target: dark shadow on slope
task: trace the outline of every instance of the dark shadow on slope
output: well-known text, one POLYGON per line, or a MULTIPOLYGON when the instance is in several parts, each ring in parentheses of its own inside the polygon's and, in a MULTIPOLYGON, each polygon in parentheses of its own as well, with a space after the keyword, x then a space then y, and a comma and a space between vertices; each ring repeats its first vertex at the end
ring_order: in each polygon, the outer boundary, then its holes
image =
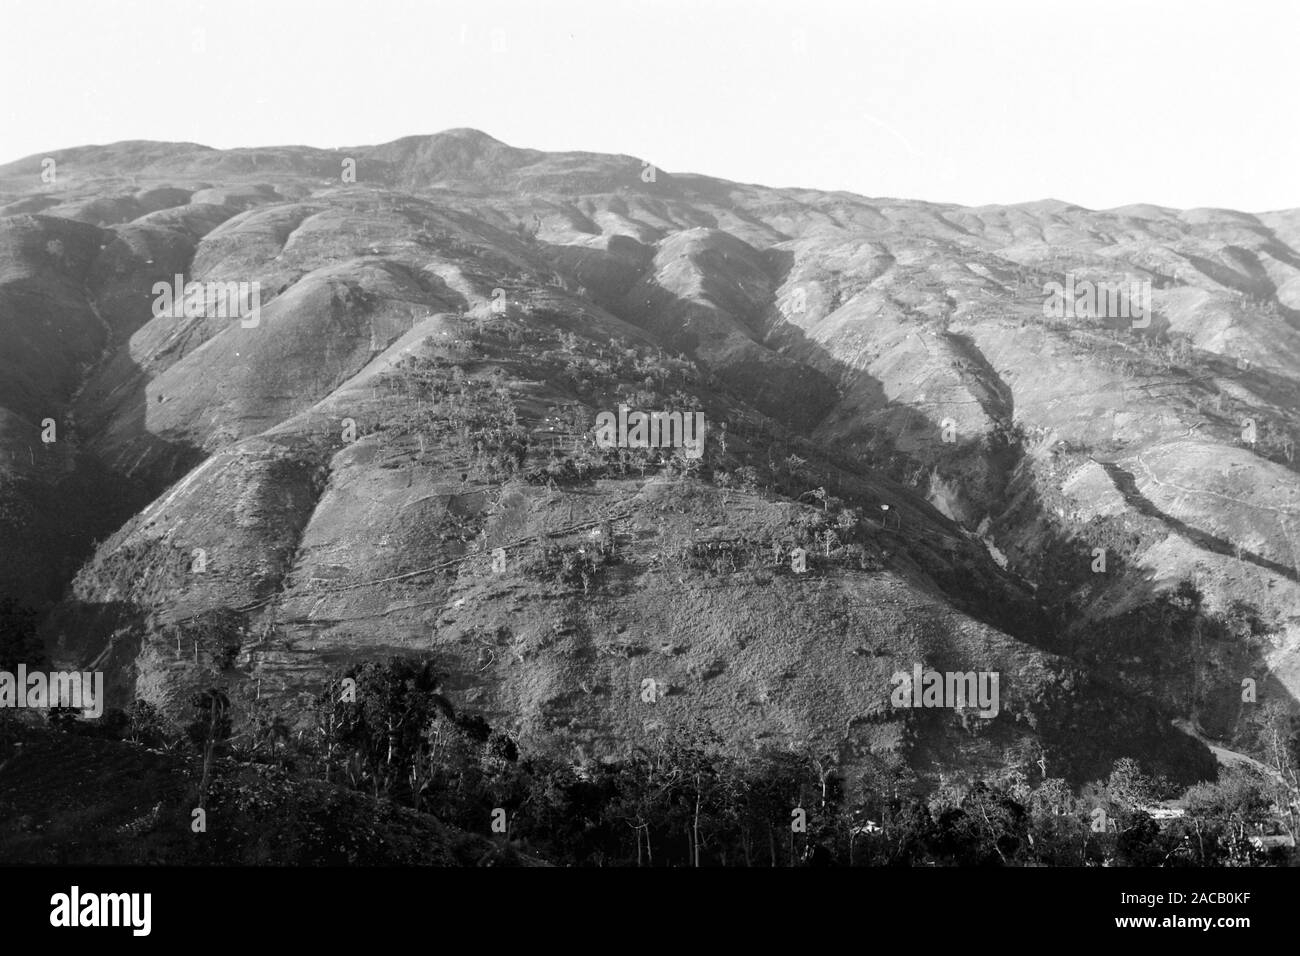
POLYGON ((1134 476, 1114 463, 1097 460, 1098 464, 1107 472, 1127 503, 1142 514, 1160 521, 1204 550, 1230 557, 1236 557, 1300 584, 1300 573, 1294 568, 1269 559, 1191 526, 1159 509, 1139 491, 1134 476))
MULTIPOLYGON (((45 217, 32 217, 22 222, 7 222, 6 242, 21 253, 32 275, 0 287, 0 312, 14 321, 15 347, 0 358, 0 367, 12 365, 10 376, 0 370, 0 392, 6 392, 0 416, 10 454, 0 467, 0 596, 11 595, 43 612, 55 601, 93 546, 153 497, 154 490, 109 467, 88 448, 94 429, 79 412, 76 396, 86 370, 117 342, 115 327, 102 316, 91 281, 104 250, 113 246, 110 233, 85 224, 45 217)), ((172 454, 187 455, 186 449, 174 449, 172 454)))
MULTIPOLYGON (((1129 648, 1125 666, 1106 666, 1120 647, 1148 635, 1151 621, 1135 616, 1121 616, 1101 636, 1088 637, 1089 609, 1113 595, 1155 614, 1169 599, 1149 574, 1128 562, 1121 525, 1101 524, 1082 535, 1068 530, 1055 517, 1059 503, 1043 501, 1034 480, 1016 482, 1023 455, 1014 436, 1001 454, 979 441, 961 441, 942 458, 940 468, 963 461, 992 464, 998 478, 990 499, 993 514, 1003 513, 1002 530, 1038 526, 1009 566, 1023 578, 998 569, 982 549, 968 556, 969 534, 930 507, 918 491, 908 490, 905 477, 925 464, 901 449, 899 441, 905 434, 914 448, 917 436, 938 440, 941 425, 920 408, 912 408, 897 431, 862 428, 863 442, 841 449, 816 448, 816 465, 824 474, 807 478, 810 486, 824 483, 833 494, 876 508, 884 494, 907 531, 878 528, 881 540, 897 555, 897 571, 911 564, 935 582, 949 602, 977 619, 992 624, 1033 646, 1062 655, 1075 663, 1060 678, 1064 690, 1043 715, 1044 737, 1084 773, 1104 771, 1115 756, 1136 756, 1182 782, 1213 775, 1213 760, 1203 746, 1170 727, 1170 718, 1216 711, 1221 703, 1233 700, 1242 671, 1266 674, 1263 649, 1200 608, 1167 618, 1206 636, 1200 656, 1170 653, 1177 635, 1167 629, 1160 641, 1148 643, 1147 652, 1133 656, 1129 648), (1103 575, 1093 575, 1094 547, 1106 548, 1108 564, 1103 575), (1030 599, 1025 580, 1038 584, 1038 594, 1030 599), (1150 654, 1150 643, 1159 643, 1164 656, 1150 654), (868 438, 875 451, 863 454, 868 438)), ((848 368, 792 324, 778 329, 782 353, 797 355, 834 381, 854 377, 863 412, 878 417, 890 405, 879 382, 872 387, 861 370, 848 368)), ((969 368, 963 377, 990 418, 1014 431, 1014 395, 973 342, 961 336, 947 337, 969 368)), ((1151 507, 1134 509, 1157 525, 1148 533, 1166 535, 1170 527, 1189 531, 1151 507)), ((1209 536, 1188 535, 1200 545, 1221 554, 1235 554, 1235 548, 1209 536)), ((1295 571, 1270 561, 1261 566, 1294 579, 1295 571)), ((778 283, 782 257, 769 257, 778 283)), ((733 390, 737 398, 749 399, 745 386, 733 390)), ((795 404, 804 396, 787 392, 786 400, 795 404)))
MULTIPOLYGON (((982 601, 971 601, 971 582, 927 568, 954 605, 1028 643, 1073 661, 1043 719, 1043 738, 1081 772, 1101 774, 1114 757, 1128 753, 1186 783, 1213 774, 1213 761, 1199 743, 1169 726, 1172 716, 1217 714, 1236 709, 1242 676, 1267 674, 1266 647, 1256 612, 1244 606, 1230 619, 1208 613, 1196 598, 1159 591, 1151 575, 1128 562, 1126 555, 1137 551, 1137 541, 1123 542, 1122 524, 1101 523, 1084 537, 1065 530, 1055 518, 1056 505, 1041 500, 1038 484, 1017 474, 1022 452, 1012 443, 998 468, 1005 477, 999 525, 1038 528, 1021 554, 1008 547, 1011 568, 1038 585, 1033 608, 1020 615, 1008 615, 1006 607, 981 611, 982 601), (1140 610, 1104 624, 1090 634, 1089 609, 1112 591, 1140 610), (1107 563, 1103 575, 1092 572, 1097 546, 1106 548, 1107 563), (1178 642, 1178 636, 1193 630, 1204 638, 1194 649, 1178 642), (1170 623, 1153 639, 1151 615, 1170 623), (1166 605, 1180 601, 1182 611, 1170 613, 1166 605)), ((1010 390, 967 339, 949 337, 989 389, 981 404, 993 420, 1012 423, 1010 390)), ((1190 529, 1150 506, 1131 502, 1137 511, 1157 524, 1147 532, 1158 540, 1173 526, 1210 551, 1235 556, 1232 545, 1190 529)), ((944 463, 958 462, 966 455, 988 463, 993 450, 976 440, 957 444, 944 463)), ((939 435, 940 424, 916 409, 908 431, 939 435)), ((1296 570, 1252 554, 1258 565, 1295 580, 1296 570)), ((1220 739, 1232 736, 1234 726, 1220 717, 1205 719, 1220 739)), ((901 432, 882 436, 889 458, 909 458, 896 445, 901 432)), ((1262 681, 1271 697, 1281 694, 1290 706, 1296 703, 1276 681, 1262 681)), ((1009 587, 997 596, 1003 602, 1018 589, 1009 587)), ((915 549, 921 536, 912 536, 903 547, 915 549)), ((930 513, 929 521, 951 525, 941 516, 930 513)), ((886 406, 882 389, 875 389, 881 408, 886 406)), ((818 347, 804 340, 804 348, 814 352, 818 347)), ((859 463, 875 467, 880 460, 859 463)))
MULTIPOLYGON (((1035 601, 1024 579, 997 567, 989 553, 972 535, 944 516, 904 482, 907 471, 922 464, 898 446, 905 428, 913 448, 919 435, 940 442, 941 425, 921 408, 914 408, 895 432, 883 432, 865 425, 858 433, 876 449, 868 454, 850 438, 845 449, 820 447, 762 424, 728 423, 739 455, 760 455, 772 462, 793 451, 807 458, 807 467, 789 489, 778 488, 778 497, 799 498, 799 487, 822 488, 864 510, 890 570, 918 584, 966 614, 1047 652, 1067 653, 1050 666, 1054 672, 1035 701, 1019 701, 1021 714, 1029 717, 1067 776, 1077 781, 1105 775, 1115 757, 1132 756, 1183 784, 1214 775, 1214 760, 1204 746, 1173 729, 1170 722, 1175 713, 1161 701, 1144 698, 1122 683, 1100 680, 1070 659, 1065 642, 1052 639, 1058 611, 1035 601)), ((888 407, 881 384, 865 381, 863 371, 845 367, 798 331, 787 330, 786 346, 816 357, 822 369, 838 370, 841 380, 858 375, 857 394, 864 399, 864 411, 878 412, 888 407)), ((985 382, 987 402, 1009 426, 1011 399, 1006 385, 995 375, 985 382)), ((1008 490, 1021 452, 1010 443, 999 457, 997 483, 1008 490)), ((994 451, 981 439, 967 440, 953 447, 948 461, 968 456, 985 461, 994 451)), ((1019 489, 1021 506, 1040 516, 1046 512, 1031 489, 1019 489)), ((1083 548, 1074 553, 1085 570, 1092 555, 1083 548)), ((968 356, 975 376, 987 376, 987 370, 968 356)), ((742 401, 749 398, 744 388, 726 389, 742 401)), ((1007 686, 1009 699, 1025 689, 1007 686)), ((797 402, 802 396, 787 393, 786 402, 797 402)), ((1078 549, 1081 542, 1059 545, 1078 549)))
MULTIPOLYGON (((986 415, 992 420, 1001 424, 1010 425, 1015 419, 1015 407, 1013 391, 969 336, 947 331, 943 336, 957 351, 961 360, 967 364, 980 388, 973 391, 986 415)), ((970 390, 969 376, 963 375, 963 381, 970 390)))
POLYGON ((1242 678, 1252 677, 1260 684, 1259 699, 1281 700, 1289 708, 1298 703, 1275 678, 1268 677, 1271 640, 1258 609, 1239 602, 1224 611, 1210 612, 1190 581, 1170 590, 1130 559, 1168 537, 1168 520, 1158 512, 1096 517, 1084 525, 1068 526, 1055 517, 1056 502, 1042 500, 1041 491, 1055 489, 1024 475, 1013 488, 1014 500, 995 525, 1012 566, 1038 583, 1037 596, 1053 620, 1041 646, 1072 661, 1082 678, 1104 689, 1113 699, 1151 708, 1164 724, 1174 717, 1190 718, 1218 740, 1232 741, 1248 714, 1241 704, 1242 678))

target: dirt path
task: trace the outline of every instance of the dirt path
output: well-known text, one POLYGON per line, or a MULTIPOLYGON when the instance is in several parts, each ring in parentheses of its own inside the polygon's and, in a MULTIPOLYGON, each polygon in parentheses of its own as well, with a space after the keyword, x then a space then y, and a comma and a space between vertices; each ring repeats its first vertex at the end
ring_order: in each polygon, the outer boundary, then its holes
POLYGON ((1207 746, 1213 754, 1220 765, 1228 767, 1241 764, 1248 765, 1260 773, 1282 783, 1283 778, 1277 770, 1247 755, 1215 745, 1195 728, 1190 721, 1184 718, 1180 718, 1170 721, 1175 728, 1193 737, 1207 746))

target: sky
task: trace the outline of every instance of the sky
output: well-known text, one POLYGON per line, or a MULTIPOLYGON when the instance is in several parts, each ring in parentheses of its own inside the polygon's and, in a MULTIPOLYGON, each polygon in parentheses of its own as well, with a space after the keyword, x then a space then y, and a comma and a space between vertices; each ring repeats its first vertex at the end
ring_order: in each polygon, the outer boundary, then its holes
POLYGON ((135 139, 190 141, 220 148, 298 144, 326 147, 367 145, 457 127, 475 127, 513 146, 631 154, 670 172, 703 173, 737 181, 976 205, 1057 198, 1095 209, 1144 202, 1183 208, 1212 205, 1255 212, 1300 207, 1300 130, 1295 63, 1300 7, 1294 0, 1091 0, 1086 5, 1045 0, 746 0, 471 0, 60 0, 5 0, 0 10, 0 163, 72 146, 135 139))

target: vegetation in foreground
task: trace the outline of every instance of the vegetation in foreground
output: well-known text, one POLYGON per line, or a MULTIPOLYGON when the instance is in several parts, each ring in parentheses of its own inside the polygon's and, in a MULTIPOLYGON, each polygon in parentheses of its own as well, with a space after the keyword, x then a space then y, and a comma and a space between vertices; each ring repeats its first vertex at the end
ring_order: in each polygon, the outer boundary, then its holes
POLYGON ((0 860, 11 863, 362 864, 662 866, 1243 866, 1295 864, 1295 850, 1279 844, 1296 833, 1300 724, 1280 712, 1261 710, 1257 737, 1272 763, 1238 766, 1179 795, 1128 758, 1117 760, 1108 778, 1074 789, 1058 778, 1035 779, 1012 760, 996 780, 944 780, 929 788, 900 760, 882 756, 860 779, 844 779, 830 757, 797 750, 768 750, 741 757, 723 755, 705 731, 678 731, 617 761, 577 763, 525 752, 477 715, 457 714, 439 692, 440 677, 432 662, 393 658, 343 672, 312 704, 310 730, 293 730, 285 717, 251 701, 236 733, 235 704, 217 687, 195 697, 191 723, 174 727, 144 701, 92 723, 53 710, 45 727, 5 714, 0 733, 0 860))

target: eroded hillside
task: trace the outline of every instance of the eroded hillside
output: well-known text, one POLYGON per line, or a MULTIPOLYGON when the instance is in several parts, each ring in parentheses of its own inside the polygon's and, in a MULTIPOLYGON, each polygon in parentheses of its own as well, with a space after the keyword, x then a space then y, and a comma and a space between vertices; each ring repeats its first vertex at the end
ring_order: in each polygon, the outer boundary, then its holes
POLYGON ((178 710, 196 689, 224 682, 292 709, 347 662, 395 653, 436 656, 449 672, 449 698, 532 744, 586 760, 617 754, 669 726, 707 724, 734 749, 802 742, 849 766, 867 753, 900 755, 922 773, 1014 765, 1082 780, 1129 754, 1183 781, 1213 773, 1201 736, 1231 749, 1246 717, 1242 680, 1290 707, 1300 689, 1299 501, 1294 446, 1300 427, 1300 215, 1134 207, 1096 212, 1058 202, 974 208, 745 185, 658 170, 633 157, 517 150, 470 129, 349 150, 286 148, 219 151, 188 144, 128 143, 55 152, 0 168, 0 436, 0 587, 46 609, 45 638, 56 660, 106 670, 117 704, 139 697, 178 710), (703 410, 708 426, 703 456, 596 447, 594 417, 624 404, 643 410, 703 410), (891 707, 891 676, 914 667, 1001 674, 999 715, 891 707), (1152 306, 1144 320, 1045 315, 1044 288, 1065 279, 1146 282, 1152 306), (157 312, 155 282, 257 283, 259 320, 157 312), (807 572, 792 569, 791 549, 807 550, 807 572))

